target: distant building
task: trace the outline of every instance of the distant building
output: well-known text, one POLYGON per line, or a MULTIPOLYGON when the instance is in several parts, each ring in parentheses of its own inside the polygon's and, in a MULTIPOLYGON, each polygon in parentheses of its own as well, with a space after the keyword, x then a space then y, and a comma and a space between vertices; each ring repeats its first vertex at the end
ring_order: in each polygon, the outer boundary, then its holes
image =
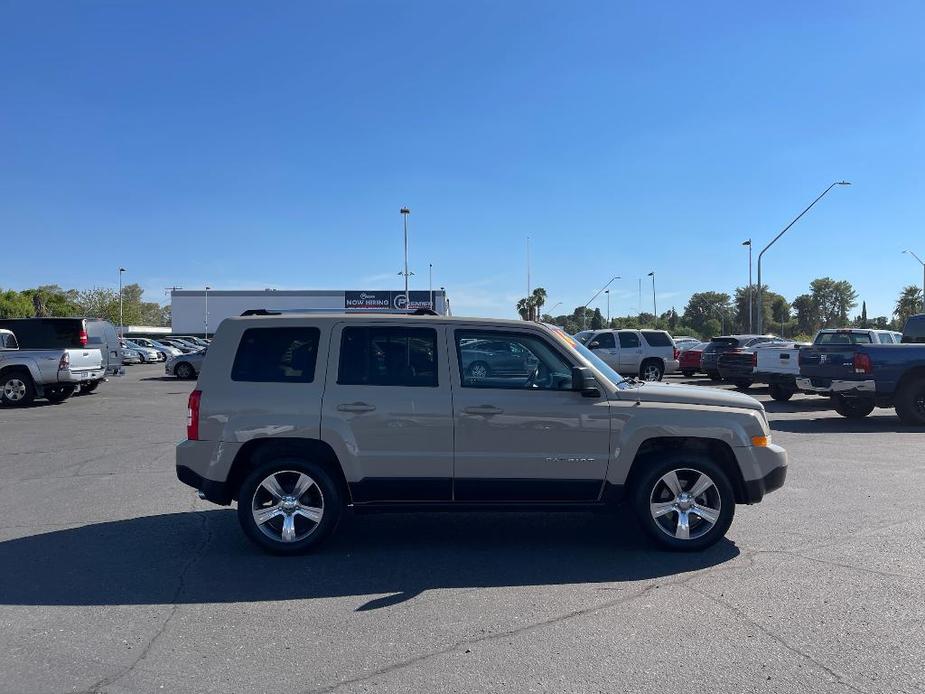
POLYGON ((419 308, 430 308, 433 300, 433 310, 440 314, 449 314, 449 303, 444 290, 434 290, 432 300, 430 291, 410 291, 407 299, 403 291, 391 290, 268 290, 175 290, 171 292, 171 315, 172 333, 180 335, 184 334, 201 335, 207 332, 214 333, 221 321, 229 317, 241 315, 244 311, 260 309, 277 310, 293 310, 298 309, 315 312, 351 312, 406 313, 419 308), (206 314, 208 304, 208 323, 206 314))

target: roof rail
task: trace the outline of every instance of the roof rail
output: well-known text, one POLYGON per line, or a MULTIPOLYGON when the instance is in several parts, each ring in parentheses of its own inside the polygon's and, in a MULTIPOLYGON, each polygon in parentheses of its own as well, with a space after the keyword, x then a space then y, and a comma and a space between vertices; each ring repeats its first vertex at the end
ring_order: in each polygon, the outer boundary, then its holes
POLYGON ((256 315, 260 316, 277 315, 281 315, 281 311, 273 311, 266 309, 247 309, 239 315, 244 316, 252 316, 256 315))

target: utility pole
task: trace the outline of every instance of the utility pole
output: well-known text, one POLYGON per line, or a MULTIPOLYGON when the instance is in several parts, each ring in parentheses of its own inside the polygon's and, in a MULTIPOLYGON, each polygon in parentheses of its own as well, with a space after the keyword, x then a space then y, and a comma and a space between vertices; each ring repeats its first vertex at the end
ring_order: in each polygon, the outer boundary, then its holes
POLYGON ((642 280, 640 277, 638 280, 638 315, 642 313, 642 291, 641 286, 642 280))
POLYGON ((211 288, 210 286, 205 286, 205 314, 204 318, 205 330, 205 338, 208 339, 209 327, 209 322, 208 299, 208 293, 211 288))
POLYGON ((429 298, 430 306, 431 310, 435 310, 434 297, 433 291, 432 272, 433 264, 429 262, 429 298))
POLYGON ((120 339, 124 339, 123 301, 123 273, 127 270, 121 266, 119 269, 119 309, 120 339))
POLYGON ((923 304, 922 309, 925 313, 925 261, 918 257, 913 251, 909 250, 904 250, 903 253, 911 255, 915 259, 922 264, 923 270, 923 286, 922 284, 923 300, 922 298, 923 304))
POLYGON ((608 327, 609 329, 611 324, 610 305, 610 291, 608 288, 605 292, 607 299, 607 321, 608 327))
POLYGON ((653 309, 655 325, 656 329, 658 326, 658 317, 656 301, 655 280, 655 275, 654 271, 647 274, 652 278, 653 304, 653 309))
POLYGON ((408 235, 407 218, 410 213, 410 209, 406 207, 401 207, 400 212, 403 218, 404 238, 404 271, 401 273, 404 277, 404 290, 406 305, 410 303, 409 288, 408 252, 408 235))
POLYGON ((743 246, 748 246, 749 256, 749 272, 748 295, 748 329, 749 333, 752 333, 753 325, 753 311, 752 288, 752 239, 750 238, 742 243, 743 246))
POLYGON ((527 288, 527 299, 529 300, 531 293, 531 279, 530 244, 530 239, 529 234, 526 238, 526 266, 527 288))

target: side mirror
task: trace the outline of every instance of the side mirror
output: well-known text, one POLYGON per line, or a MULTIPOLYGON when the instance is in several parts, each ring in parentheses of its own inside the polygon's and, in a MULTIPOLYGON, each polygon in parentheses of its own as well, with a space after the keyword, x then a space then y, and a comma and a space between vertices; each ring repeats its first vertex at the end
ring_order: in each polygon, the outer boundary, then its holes
POLYGON ((596 381, 591 372, 587 367, 576 367, 571 368, 572 384, 572 391, 579 392, 585 397, 600 397, 601 394, 596 381))
POLYGON ((588 349, 592 349, 590 350, 596 349, 600 347, 600 342, 595 340, 588 345, 588 349))

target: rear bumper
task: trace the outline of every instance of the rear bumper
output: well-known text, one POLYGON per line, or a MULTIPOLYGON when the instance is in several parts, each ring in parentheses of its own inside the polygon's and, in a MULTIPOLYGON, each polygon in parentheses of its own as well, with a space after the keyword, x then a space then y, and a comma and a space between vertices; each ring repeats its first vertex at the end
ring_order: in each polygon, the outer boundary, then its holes
POLYGON ((874 396, 876 392, 876 381, 870 380, 813 379, 799 376, 796 380, 796 387, 803 392, 833 394, 874 396))
POLYGON ((74 371, 68 370, 58 371, 58 383, 72 383, 76 384, 102 380, 105 378, 105 370, 101 368, 99 369, 80 371, 74 371))
POLYGON ((680 365, 679 360, 673 359, 664 359, 665 367, 665 373, 674 373, 680 370, 680 365))
POLYGON ((184 466, 178 464, 176 468, 177 476, 180 481, 200 492, 201 497, 214 503, 221 505, 229 505, 232 499, 226 483, 206 479, 188 467, 184 466))
POLYGON ((176 469, 178 480, 202 492, 203 498, 221 505, 228 505, 232 500, 234 489, 227 483, 233 462, 242 444, 225 442, 183 440, 176 447, 176 469))
POLYGON ((734 364, 730 365, 724 364, 719 364, 717 369, 722 377, 728 379, 746 379, 751 380, 754 376, 754 367, 750 365, 742 365, 734 364))

